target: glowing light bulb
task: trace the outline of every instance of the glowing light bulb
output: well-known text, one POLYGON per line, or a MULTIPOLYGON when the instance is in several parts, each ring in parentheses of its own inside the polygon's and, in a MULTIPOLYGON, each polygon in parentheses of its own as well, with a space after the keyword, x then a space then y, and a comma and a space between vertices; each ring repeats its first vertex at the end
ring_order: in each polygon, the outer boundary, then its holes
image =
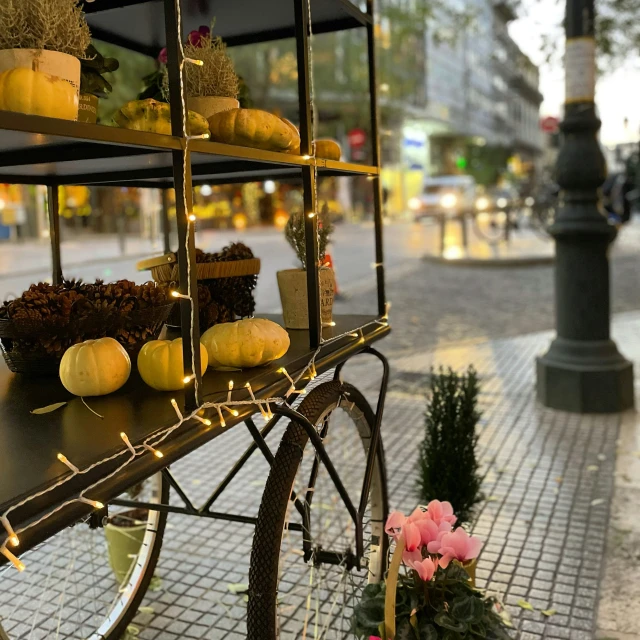
POLYGON ((13 554, 4 546, 0 547, 0 551, 12 564, 19 572, 25 571, 25 566, 23 562, 13 554))
POLYGON ((192 222, 195 222, 197 218, 196 217, 194 214, 190 214, 188 217, 188 220, 192 222))
POLYGON ((79 496, 78 500, 93 507, 98 510, 100 510, 104 508, 104 504, 102 502, 98 501, 91 500, 83 496, 79 496))
POLYGON ((79 469, 68 460, 62 453, 58 453, 57 455, 57 459, 64 464, 74 473, 79 473, 79 469))

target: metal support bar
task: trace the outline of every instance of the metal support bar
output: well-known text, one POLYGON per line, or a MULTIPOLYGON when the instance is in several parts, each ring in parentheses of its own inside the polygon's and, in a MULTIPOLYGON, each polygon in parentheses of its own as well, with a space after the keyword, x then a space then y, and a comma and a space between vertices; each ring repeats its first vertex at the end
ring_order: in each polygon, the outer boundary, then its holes
POLYGON ((270 466, 272 466, 274 461, 274 456, 260 432, 251 418, 246 418, 245 423, 253 439, 257 446, 263 454, 270 466))
POLYGON ((359 508, 358 509, 359 522, 362 523, 368 499, 373 473, 376 454, 380 448, 380 436, 382 420, 389 378, 389 363, 385 356, 370 346, 364 349, 362 353, 368 353, 378 358, 382 364, 383 368, 383 372, 377 404, 375 418, 375 422, 371 437, 366 466, 359 508))
POLYGON ((168 189, 161 189, 161 223, 163 236, 164 252, 166 254, 171 252, 171 233, 168 209, 169 209, 168 194, 168 189))
MULTIPOLYGON (((303 198, 303 212, 305 224, 305 238, 309 331, 310 347, 313 351, 319 346, 321 338, 320 294, 319 290, 317 221, 316 182, 315 168, 309 165, 302 166, 303 198)), ((304 156, 312 156, 313 118, 310 89, 310 75, 312 71, 309 64, 309 38, 310 34, 309 13, 309 0, 293 0, 294 6, 298 79, 298 96, 300 120, 300 153, 304 156)))
MULTIPOLYGON (((191 511, 185 507, 181 507, 169 504, 144 502, 120 499, 114 499, 109 502, 110 505, 114 505, 134 508, 138 508, 167 513, 175 513, 179 514, 240 523, 247 524, 256 525, 257 521, 257 517, 219 512, 203 511, 191 511)), ((288 523, 287 529, 294 531, 302 532, 302 526, 296 523, 288 523)))
POLYGON ((202 403, 200 350, 199 345, 200 334, 199 327, 197 273, 196 269, 194 225, 187 219, 192 210, 192 200, 191 163, 184 117, 183 101, 185 101, 181 49, 182 33, 178 33, 178 22, 179 0, 164 0, 169 82, 172 134, 184 139, 184 149, 172 151, 173 169, 176 199, 176 213, 178 233, 178 254, 181 294, 187 296, 191 292, 190 298, 180 300, 184 371, 186 376, 195 375, 197 380, 185 387, 185 412, 193 411, 202 403), (189 274, 189 263, 192 267, 189 274))
MULTIPOLYGON (((367 0, 367 14, 370 19, 367 25, 367 38, 370 103, 370 120, 373 164, 380 170, 381 160, 379 129, 379 117, 377 95, 374 5, 374 0, 367 0)), ((375 254, 377 285, 378 312, 381 317, 386 313, 386 301, 383 238, 383 209, 382 186, 379 174, 372 177, 373 191, 375 238, 375 254)))
MULTIPOLYGON (((235 464, 200 510, 207 511, 218 498, 231 482, 253 454, 258 449, 258 445, 255 439, 235 464)), ((275 415, 263 429, 260 433, 260 438, 266 438, 271 431, 276 425, 282 416, 275 415)))
POLYGON ((52 260, 52 281, 54 285, 58 285, 62 283, 63 277, 61 263, 60 243, 61 243, 60 235, 59 216, 59 202, 58 185, 47 186, 47 201, 49 224, 50 239, 52 260))
MULTIPOLYGON (((327 470, 344 504, 358 531, 358 514, 340 477, 324 447, 322 440, 315 427, 306 417, 295 410, 285 405, 279 405, 274 408, 274 412, 284 416, 297 423, 305 430, 322 463, 327 470)), ((362 535, 357 542, 357 552, 360 557, 363 553, 362 546, 362 535)))
POLYGON ((194 515, 198 513, 198 510, 186 494, 178 482, 172 474, 168 467, 162 470, 163 476, 167 479, 170 485, 176 492, 185 504, 187 511, 194 514, 194 515))

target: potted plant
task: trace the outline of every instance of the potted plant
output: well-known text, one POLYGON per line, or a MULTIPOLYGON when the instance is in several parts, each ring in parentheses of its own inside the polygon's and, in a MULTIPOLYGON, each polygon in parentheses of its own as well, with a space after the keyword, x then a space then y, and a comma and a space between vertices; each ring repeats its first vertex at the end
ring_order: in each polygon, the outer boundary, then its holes
POLYGON ((351 630, 360 638, 419 640, 455 639, 462 640, 484 638, 494 640, 509 640, 505 623, 509 619, 498 600, 475 589, 475 563, 482 545, 479 539, 470 535, 461 527, 453 528, 457 521, 450 503, 434 500, 426 508, 418 507, 408 518, 398 511, 389 516, 385 530, 396 543, 388 573, 384 582, 369 585, 364 589, 361 601, 355 605, 351 630))
MULTIPOLYGON (((298 212, 291 215, 285 227, 285 236, 288 242, 295 252, 301 264, 301 268, 282 270, 277 272, 277 277, 285 325, 289 329, 309 329, 307 286, 307 261, 305 239, 305 221, 303 213, 298 212)), ((318 222, 319 272, 321 319, 323 326, 329 326, 332 321, 332 312, 335 293, 335 276, 333 270, 325 265, 326 250, 333 230, 328 214, 320 214, 318 222)))
MULTIPOLYGON (((134 559, 139 555, 148 524, 148 511, 144 509, 132 509, 109 517, 104 527, 105 536, 107 542, 109 562, 118 584, 122 585, 131 573, 134 559)), ((143 487, 143 483, 139 483, 126 491, 130 500, 136 500, 141 494, 143 487)))
POLYGON ((4 0, 0 5, 0 109, 38 115, 74 120, 78 117, 80 78, 80 59, 84 57, 90 42, 90 32, 83 13, 76 0, 4 0))
POLYGON ((479 475, 475 449, 478 440, 477 427, 480 415, 477 409, 477 398, 479 390, 478 376, 473 367, 469 367, 466 373, 461 375, 450 369, 431 372, 431 396, 425 415, 425 435, 421 446, 418 467, 419 473, 418 490, 420 499, 424 504, 437 497, 445 499, 453 505, 461 522, 470 522, 475 505, 483 499, 480 490, 481 479, 479 475))
POLYGON ((119 67, 119 61, 114 58, 105 58, 91 43, 86 52, 86 58, 81 61, 81 76, 78 121, 96 124, 97 118, 98 100, 107 96, 113 90, 112 86, 102 74, 116 71, 119 67))
MULTIPOLYGON (((214 37, 211 32, 211 27, 202 26, 198 29, 189 33, 184 49, 184 56, 189 59, 200 60, 202 64, 185 64, 184 69, 188 109, 196 112, 208 119, 216 113, 239 108, 239 81, 234 69, 233 62, 226 52, 226 46, 220 37, 214 37)), ((165 68, 163 85, 166 98, 168 98, 168 76, 165 68)), ((159 60, 166 63, 166 51, 162 50, 159 60)))

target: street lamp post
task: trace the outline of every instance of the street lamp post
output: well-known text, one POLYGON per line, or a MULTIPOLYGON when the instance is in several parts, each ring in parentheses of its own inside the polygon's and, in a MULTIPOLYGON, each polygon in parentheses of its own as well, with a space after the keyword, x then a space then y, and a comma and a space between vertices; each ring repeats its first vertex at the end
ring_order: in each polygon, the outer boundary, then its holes
POLYGON ((601 124, 596 114, 594 99, 595 89, 594 0, 567 0, 566 15, 566 52, 565 61, 566 81, 565 116, 561 126, 563 142, 557 161, 557 179, 561 192, 556 220, 551 229, 556 245, 555 287, 557 336, 552 342, 547 352, 537 360, 537 397, 545 406, 566 411, 607 413, 625 410, 634 405, 632 364, 623 357, 610 337, 610 290, 608 249, 616 234, 615 228, 608 223, 600 204, 599 190, 606 176, 605 160, 596 137, 601 124))

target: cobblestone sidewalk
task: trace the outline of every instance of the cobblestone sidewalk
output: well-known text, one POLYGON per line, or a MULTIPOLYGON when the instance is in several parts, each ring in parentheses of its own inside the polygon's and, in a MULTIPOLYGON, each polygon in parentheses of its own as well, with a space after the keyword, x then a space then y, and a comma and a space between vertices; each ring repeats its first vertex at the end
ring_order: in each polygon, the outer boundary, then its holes
MULTIPOLYGON (((486 540, 478 571, 480 585, 503 595, 514 623, 514 636, 522 640, 592 640, 594 632, 603 553, 607 534, 620 416, 579 416, 546 410, 536 405, 533 387, 533 357, 546 346, 551 334, 545 333, 433 350, 394 360, 394 380, 385 413, 384 432, 392 507, 409 511, 417 503, 412 470, 422 435, 423 392, 431 364, 441 364, 461 368, 472 362, 482 375, 481 407, 483 416, 480 452, 486 500, 482 505, 474 531, 486 540), (534 610, 521 608, 526 601, 534 610)), ((252 530, 249 526, 171 516, 157 574, 162 578, 159 589, 148 594, 136 623, 144 640, 174 640, 178 638, 239 639, 245 637, 245 599, 230 592, 229 585, 246 583, 252 530)), ((211 471, 234 460, 248 442, 247 434, 240 427, 175 466, 174 471, 198 499, 224 470, 211 471)), ((242 504, 248 513, 255 513, 268 466, 257 456, 244 475, 231 485, 220 510, 242 504)), ((615 321, 615 334, 629 356, 640 362, 640 313, 628 313, 615 321)), ((373 390, 371 374, 354 364, 351 377, 360 386, 373 390)))

